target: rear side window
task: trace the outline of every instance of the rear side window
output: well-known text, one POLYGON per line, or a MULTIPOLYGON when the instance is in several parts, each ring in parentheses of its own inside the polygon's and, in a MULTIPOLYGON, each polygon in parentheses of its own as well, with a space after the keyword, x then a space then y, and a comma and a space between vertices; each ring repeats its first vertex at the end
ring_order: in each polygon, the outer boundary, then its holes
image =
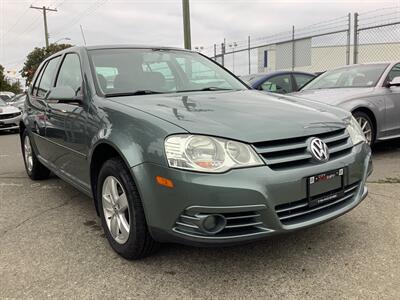
POLYGON ((56 86, 68 86, 72 88, 76 93, 80 90, 82 83, 82 79, 80 63, 79 56, 76 54, 71 53, 66 55, 60 68, 56 84, 56 86))
POLYGON ((38 87, 37 96, 41 98, 44 98, 47 93, 52 86, 52 84, 55 74, 56 70, 60 57, 56 57, 56 58, 51 59, 48 63, 44 71, 38 87))
POLYGON ((32 95, 37 95, 38 88, 43 72, 46 67, 46 63, 40 70, 40 71, 35 80, 32 91, 32 95))

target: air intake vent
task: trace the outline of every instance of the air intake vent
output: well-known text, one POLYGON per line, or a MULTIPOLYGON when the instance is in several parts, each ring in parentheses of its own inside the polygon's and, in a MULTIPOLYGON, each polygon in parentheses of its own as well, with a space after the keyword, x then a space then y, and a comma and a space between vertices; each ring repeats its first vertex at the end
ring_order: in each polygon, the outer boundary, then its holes
POLYGON ((316 206, 310 207, 307 199, 279 205, 275 207, 275 210, 281 223, 285 225, 292 225, 310 220, 325 214, 332 212, 341 208, 347 205, 352 202, 360 184, 359 182, 354 184, 350 185, 345 188, 344 195, 338 199, 335 199, 316 206))

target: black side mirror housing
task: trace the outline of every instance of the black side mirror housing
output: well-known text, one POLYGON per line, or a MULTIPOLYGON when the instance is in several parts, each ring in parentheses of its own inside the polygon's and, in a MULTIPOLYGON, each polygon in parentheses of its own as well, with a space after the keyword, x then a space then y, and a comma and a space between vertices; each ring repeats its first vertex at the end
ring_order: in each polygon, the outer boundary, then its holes
POLYGON ((390 87, 394 86, 399 87, 400 87, 400 76, 396 76, 398 77, 393 78, 393 80, 389 82, 388 82, 387 86, 390 87))
POLYGON ((75 91, 69 86, 58 86, 60 87, 55 87, 51 88, 46 97, 47 100, 54 100, 64 102, 82 102, 82 96, 77 96, 75 91))

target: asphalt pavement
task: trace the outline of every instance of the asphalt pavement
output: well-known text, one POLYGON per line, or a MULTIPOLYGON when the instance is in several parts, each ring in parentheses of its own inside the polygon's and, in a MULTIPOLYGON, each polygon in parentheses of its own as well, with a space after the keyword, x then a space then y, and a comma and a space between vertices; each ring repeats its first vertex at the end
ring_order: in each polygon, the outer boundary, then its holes
POLYGON ((127 261, 117 255, 108 244, 90 199, 66 183, 55 177, 45 181, 33 182, 26 176, 17 134, 0 133, 0 298, 246 298, 325 299, 345 298, 360 299, 400 299, 400 140, 378 144, 374 149, 374 173, 369 179, 369 197, 355 209, 340 218, 316 227, 251 244, 224 248, 199 248, 170 244, 164 244, 158 253, 141 261, 127 261))

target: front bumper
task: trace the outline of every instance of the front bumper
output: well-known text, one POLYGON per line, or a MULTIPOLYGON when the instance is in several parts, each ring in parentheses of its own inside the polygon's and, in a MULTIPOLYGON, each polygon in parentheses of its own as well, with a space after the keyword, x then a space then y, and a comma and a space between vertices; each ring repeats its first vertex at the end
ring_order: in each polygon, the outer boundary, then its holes
MULTIPOLYGON (((183 171, 152 164, 146 163, 133 167, 132 172, 139 188, 142 199, 148 225, 154 239, 161 242, 175 242, 199 246, 206 245, 233 244, 260 239, 277 234, 285 233, 318 224, 335 218, 347 212, 359 204, 367 195, 366 179, 372 171, 371 149, 363 143, 355 146, 349 154, 326 163, 287 170, 275 171, 266 166, 253 168, 231 170, 223 174, 207 174, 183 171), (329 205, 320 209, 314 208, 298 217, 294 217, 287 222, 280 214, 281 207, 285 210, 292 205, 298 207, 307 196, 306 177, 341 168, 346 168, 344 183, 348 190, 343 201, 329 205), (227 221, 227 228, 215 234, 206 234, 198 229, 198 218, 208 214, 215 214, 225 217, 227 221), (160 176, 173 180, 174 188, 170 189, 157 184, 155 177, 160 176)), ((287 212, 283 214, 287 217, 287 212)))
POLYGON ((0 117, 0 131, 9 130, 14 130, 19 129, 19 123, 21 119, 21 113, 20 115, 12 118, 6 119, 1 119, 0 117))

